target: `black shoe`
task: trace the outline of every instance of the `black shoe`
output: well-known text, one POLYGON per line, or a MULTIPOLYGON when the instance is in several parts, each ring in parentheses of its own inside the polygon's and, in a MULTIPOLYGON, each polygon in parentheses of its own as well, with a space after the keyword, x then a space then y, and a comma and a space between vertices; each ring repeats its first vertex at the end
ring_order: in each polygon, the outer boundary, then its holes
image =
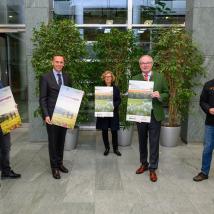
POLYGON ((109 154, 109 150, 111 149, 107 148, 104 153, 104 156, 107 156, 109 154))
POLYGON ((6 173, 2 173, 1 175, 1 179, 16 179, 21 177, 21 174, 18 174, 16 173, 12 170, 10 170, 10 171, 6 173))
POLYGON ((122 155, 118 150, 114 150, 114 152, 117 156, 121 156, 122 155))
POLYGON ((69 171, 64 165, 60 165, 59 168, 60 171, 64 173, 68 173, 69 171))
POLYGON ((193 180, 197 182, 202 181, 208 179, 208 175, 207 175, 202 172, 201 171, 198 175, 193 178, 193 180))
POLYGON ((52 169, 52 172, 53 178, 58 179, 62 178, 61 177, 59 171, 59 169, 54 169, 56 168, 52 169))

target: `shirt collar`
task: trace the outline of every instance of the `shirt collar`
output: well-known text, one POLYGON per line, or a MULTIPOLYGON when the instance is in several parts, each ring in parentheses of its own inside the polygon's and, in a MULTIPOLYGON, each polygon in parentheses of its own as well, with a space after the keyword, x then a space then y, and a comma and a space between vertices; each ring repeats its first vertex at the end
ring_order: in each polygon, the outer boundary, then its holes
POLYGON ((53 72, 56 77, 58 75, 56 74, 61 74, 62 76, 62 71, 59 72, 53 69, 53 72))
MULTIPOLYGON (((151 77, 152 73, 152 72, 151 70, 148 74, 148 77, 151 77)), ((145 73, 142 72, 142 75, 145 76, 145 73)))

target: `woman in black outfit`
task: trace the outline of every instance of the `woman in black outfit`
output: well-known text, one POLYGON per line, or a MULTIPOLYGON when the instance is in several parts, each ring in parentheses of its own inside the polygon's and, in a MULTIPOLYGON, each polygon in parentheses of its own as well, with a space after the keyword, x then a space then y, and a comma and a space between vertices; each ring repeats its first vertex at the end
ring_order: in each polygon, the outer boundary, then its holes
POLYGON ((105 146, 105 150, 104 154, 105 156, 109 154, 110 146, 108 136, 108 131, 109 127, 111 129, 112 139, 113 150, 116 155, 121 156, 121 154, 118 149, 118 135, 117 130, 119 130, 119 112, 118 112, 121 101, 119 88, 112 83, 115 81, 115 77, 111 71, 105 71, 102 75, 101 77, 105 86, 112 86, 113 88, 113 98, 114 112, 114 116, 112 117, 99 117, 97 118, 96 127, 97 129, 101 129, 102 130, 102 134, 103 140, 105 146))

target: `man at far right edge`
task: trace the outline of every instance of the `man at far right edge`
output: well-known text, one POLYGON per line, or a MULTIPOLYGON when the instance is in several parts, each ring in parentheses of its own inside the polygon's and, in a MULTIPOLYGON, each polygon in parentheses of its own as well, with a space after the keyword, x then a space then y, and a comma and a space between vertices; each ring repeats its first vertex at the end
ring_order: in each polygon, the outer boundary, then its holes
POLYGON ((152 182, 157 182, 157 176, 156 171, 158 167, 159 157, 159 142, 161 127, 161 122, 164 118, 164 114, 163 103, 166 103, 168 99, 169 93, 168 89, 168 85, 163 75, 163 74, 156 72, 152 70, 153 64, 153 58, 148 55, 144 55, 140 57, 139 62, 141 73, 133 77, 133 80, 154 81, 154 89, 151 95, 152 99, 152 106, 151 119, 150 123, 140 122, 142 123, 137 123, 138 134, 139 142, 140 160, 141 164, 140 168, 137 169, 136 174, 141 174, 148 170, 149 170, 149 177, 152 182), (149 137, 149 153, 147 146, 148 136, 149 137), (148 159, 148 152, 150 157, 148 159))
POLYGON ((213 150, 214 146, 214 79, 211 80, 207 82, 206 82, 203 88, 200 98, 200 105, 202 109, 206 114, 205 127, 204 142, 204 146, 202 156, 202 164, 201 171, 198 175, 193 178, 193 180, 197 182, 202 181, 206 179, 208 179, 212 157, 213 150))

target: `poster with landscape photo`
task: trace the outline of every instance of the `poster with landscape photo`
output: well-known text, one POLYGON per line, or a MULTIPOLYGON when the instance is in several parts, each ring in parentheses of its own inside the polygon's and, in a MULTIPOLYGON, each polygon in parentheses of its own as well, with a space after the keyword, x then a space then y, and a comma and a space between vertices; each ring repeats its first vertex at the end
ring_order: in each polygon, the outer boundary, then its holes
POLYGON ((114 110, 113 103, 113 87, 101 86, 96 86, 95 89, 95 117, 113 117, 113 108, 114 110))
POLYGON ((84 92, 83 91, 72 88, 65 86, 61 86, 59 93, 54 111, 52 118, 52 123, 58 126, 64 127, 67 128, 74 128, 78 114, 80 106, 84 92))
POLYGON ((128 97, 127 110, 126 119, 127 121, 144 122, 150 122, 151 118, 152 103, 152 99, 151 95, 153 91, 154 83, 153 81, 144 81, 130 80, 129 82, 128 97))
POLYGON ((2 131, 4 135, 8 133, 12 130, 20 126, 21 124, 21 119, 18 111, 16 102, 15 101, 10 87, 8 85, 7 87, 1 88, 0 91, 0 126, 2 131))

